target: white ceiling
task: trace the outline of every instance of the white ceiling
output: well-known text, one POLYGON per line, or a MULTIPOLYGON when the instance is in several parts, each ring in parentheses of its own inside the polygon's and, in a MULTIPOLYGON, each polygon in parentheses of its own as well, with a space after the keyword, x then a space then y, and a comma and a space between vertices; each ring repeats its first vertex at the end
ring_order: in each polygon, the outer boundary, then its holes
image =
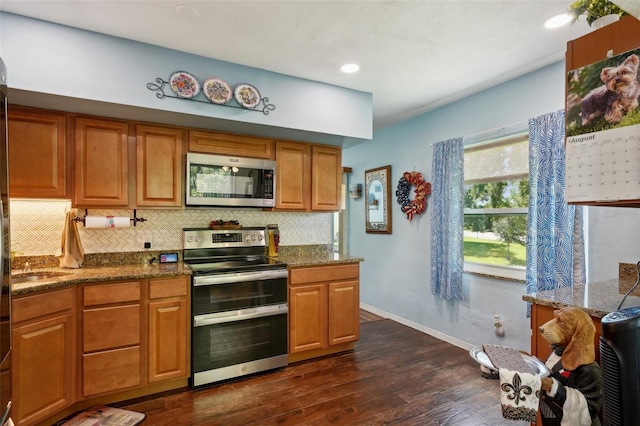
POLYGON ((188 52, 208 57, 373 93, 374 129, 382 128, 563 59, 567 41, 585 34, 590 29, 582 19, 574 25, 547 31, 541 26, 544 20, 567 9, 570 0, 446 1, 299 1, 123 0, 119 1, 43 0, 0 0, 0 8, 4 11, 188 52), (341 74, 338 67, 345 62, 355 62, 361 65, 360 72, 350 75, 341 74), (176 14, 176 5, 191 5, 200 11, 197 18, 176 14))

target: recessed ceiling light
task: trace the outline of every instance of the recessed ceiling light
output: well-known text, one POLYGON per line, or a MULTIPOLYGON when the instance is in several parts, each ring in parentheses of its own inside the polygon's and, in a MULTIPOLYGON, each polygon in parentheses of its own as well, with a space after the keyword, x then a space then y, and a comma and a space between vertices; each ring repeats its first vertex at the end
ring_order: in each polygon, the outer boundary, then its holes
POLYGON ((573 18, 569 13, 564 13, 552 17, 546 20, 543 24, 545 28, 549 29, 553 29, 558 28, 567 24, 573 20, 573 18))
POLYGON ((349 63, 341 66, 341 71, 345 73, 354 73, 358 71, 359 71, 359 65, 353 63, 349 63))
POLYGON ((192 19, 196 19, 199 18, 200 14, 199 10, 191 5, 183 4, 182 5, 178 5, 175 9, 176 13, 180 16, 184 18, 192 19))

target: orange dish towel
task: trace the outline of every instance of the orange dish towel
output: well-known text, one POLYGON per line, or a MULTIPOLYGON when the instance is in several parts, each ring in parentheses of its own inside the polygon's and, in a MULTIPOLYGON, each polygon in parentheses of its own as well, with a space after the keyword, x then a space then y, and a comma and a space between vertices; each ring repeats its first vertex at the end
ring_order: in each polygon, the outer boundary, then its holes
POLYGON ((60 247, 56 256, 59 260, 60 264, 60 268, 79 268, 82 264, 84 256, 84 250, 81 241, 76 222, 74 219, 76 217, 74 211, 70 211, 66 213, 64 228, 62 235, 60 247))

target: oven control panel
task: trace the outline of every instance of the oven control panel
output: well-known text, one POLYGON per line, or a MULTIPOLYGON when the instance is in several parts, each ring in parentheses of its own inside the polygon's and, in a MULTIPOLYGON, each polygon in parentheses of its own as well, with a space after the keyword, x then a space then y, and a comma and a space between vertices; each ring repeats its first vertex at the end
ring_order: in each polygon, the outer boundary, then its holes
POLYGON ((183 249, 189 249, 213 248, 224 247, 262 247, 266 246, 265 233, 265 228, 252 227, 250 228, 219 230, 205 229, 183 229, 183 249))

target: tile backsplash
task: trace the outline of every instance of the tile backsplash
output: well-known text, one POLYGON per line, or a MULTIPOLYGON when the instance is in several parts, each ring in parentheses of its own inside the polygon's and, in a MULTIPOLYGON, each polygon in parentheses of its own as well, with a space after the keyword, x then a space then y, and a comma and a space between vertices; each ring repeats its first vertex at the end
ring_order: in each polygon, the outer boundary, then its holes
MULTIPOLYGON (((151 250, 182 250, 182 229, 190 227, 207 227, 210 221, 216 219, 227 220, 236 220, 244 226, 265 226, 269 224, 278 224, 281 236, 280 246, 328 244, 332 243, 332 229, 333 213, 266 212, 258 209, 235 209, 197 208, 181 210, 137 210, 137 216, 147 220, 127 228, 101 229, 85 229, 81 222, 77 224, 81 240, 86 253, 134 252, 144 250, 144 241, 152 241, 151 250)), ((66 212, 72 207, 69 200, 25 200, 11 199, 10 204, 11 232, 11 249, 19 256, 55 255, 60 246, 66 212)), ((133 216, 133 210, 115 210, 90 209, 88 215, 105 216, 133 216)), ((84 216, 85 209, 75 209, 76 216, 84 216)))

